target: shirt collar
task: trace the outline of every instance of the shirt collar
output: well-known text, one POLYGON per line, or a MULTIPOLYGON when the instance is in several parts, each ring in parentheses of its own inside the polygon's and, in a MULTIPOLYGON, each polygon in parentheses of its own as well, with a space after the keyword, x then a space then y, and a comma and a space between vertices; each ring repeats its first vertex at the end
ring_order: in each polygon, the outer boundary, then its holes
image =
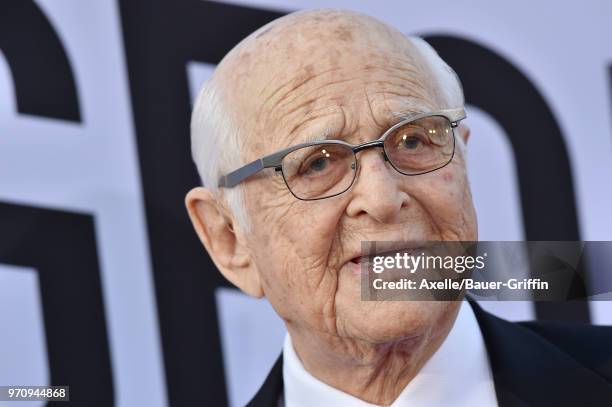
MULTIPOLYGON (((439 348, 426 363, 416 376, 403 390, 391 406, 395 407, 414 406, 496 406, 497 402, 493 379, 482 334, 470 304, 462 304, 455 322, 447 337, 439 348)), ((370 407, 375 406, 342 391, 332 387, 312 376, 303 366, 293 348, 289 334, 286 334, 283 350, 283 365, 284 399, 286 407, 309 407, 314 405, 348 407, 370 407)))

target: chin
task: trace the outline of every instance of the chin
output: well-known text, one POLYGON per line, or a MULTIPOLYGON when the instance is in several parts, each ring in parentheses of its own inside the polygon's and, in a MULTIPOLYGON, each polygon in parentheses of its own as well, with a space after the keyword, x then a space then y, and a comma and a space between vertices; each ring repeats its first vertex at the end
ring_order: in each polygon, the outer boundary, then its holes
POLYGON ((420 342, 444 327, 454 313, 458 306, 459 302, 413 301, 360 301, 359 305, 355 306, 346 312, 347 330, 352 331, 355 338, 372 343, 383 343, 404 342, 418 346, 420 342))

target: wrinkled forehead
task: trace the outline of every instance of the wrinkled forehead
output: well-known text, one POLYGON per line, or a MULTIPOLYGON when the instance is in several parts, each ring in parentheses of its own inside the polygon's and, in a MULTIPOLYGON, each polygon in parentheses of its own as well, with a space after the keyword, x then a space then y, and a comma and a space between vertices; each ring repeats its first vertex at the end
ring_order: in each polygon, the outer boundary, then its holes
POLYGON ((236 123, 243 127, 248 123, 250 143, 255 151, 264 144, 283 147, 290 143, 305 141, 296 136, 304 123, 310 120, 311 126, 325 125, 322 115, 332 122, 349 121, 341 126, 357 126, 358 113, 346 110, 347 98, 367 98, 371 114, 381 121, 392 118, 394 111, 428 109, 440 103, 431 71, 413 44, 400 32, 372 18, 357 13, 319 12, 313 13, 296 13, 274 21, 249 36, 230 52, 220 64, 215 74, 222 83, 227 104, 236 115, 236 123), (281 133, 285 140, 277 140, 281 133))

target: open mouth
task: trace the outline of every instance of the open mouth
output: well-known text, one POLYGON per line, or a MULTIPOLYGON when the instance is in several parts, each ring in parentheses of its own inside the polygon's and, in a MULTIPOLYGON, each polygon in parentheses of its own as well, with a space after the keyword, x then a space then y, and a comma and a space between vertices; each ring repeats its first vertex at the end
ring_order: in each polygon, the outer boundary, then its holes
POLYGON ((366 259, 362 256, 358 256, 353 258, 349 261, 352 263, 359 265, 361 264, 362 260, 364 260, 366 259))
POLYGON ((359 265, 363 263, 371 263, 375 257, 394 257, 399 254, 401 256, 407 255, 409 256, 413 256, 420 253, 425 249, 422 247, 413 247, 409 248, 403 248, 386 251, 378 253, 374 253, 366 256, 357 256, 351 259, 350 262, 359 265))
POLYGON ((363 270, 362 263, 366 261, 368 257, 360 256, 356 256, 346 263, 349 269, 354 275, 358 275, 362 274, 362 271, 367 271, 363 270))
MULTIPOLYGON (((382 249, 378 252, 356 256, 352 258, 346 263, 350 271, 355 275, 369 274, 373 272, 373 265, 376 263, 375 258, 380 257, 389 257, 396 258, 396 256, 400 256, 401 260, 406 258, 403 256, 418 256, 426 250, 426 246, 420 245, 408 246, 401 247, 391 247, 387 246, 384 251, 382 249)), ((404 269, 395 270, 395 266, 390 268, 386 269, 388 275, 390 274, 405 273, 404 269)), ((396 262, 400 262, 399 258, 396 262)))

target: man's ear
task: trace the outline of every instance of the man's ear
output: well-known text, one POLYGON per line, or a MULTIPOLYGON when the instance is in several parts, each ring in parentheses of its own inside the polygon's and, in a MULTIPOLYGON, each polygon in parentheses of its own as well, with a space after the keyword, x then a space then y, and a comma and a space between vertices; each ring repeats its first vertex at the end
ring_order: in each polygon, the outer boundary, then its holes
POLYGON ((259 298, 263 296, 263 290, 261 285, 259 272, 246 245, 246 238, 240 226, 236 224, 232 215, 208 189, 201 187, 196 187, 186 194, 185 202, 191 221, 201 241, 212 260, 224 277, 247 294, 259 298))
POLYGON ((463 141, 463 142, 466 146, 469 139, 470 134, 470 130, 468 126, 462 123, 459 123, 459 125, 457 128, 459 135, 463 141))

